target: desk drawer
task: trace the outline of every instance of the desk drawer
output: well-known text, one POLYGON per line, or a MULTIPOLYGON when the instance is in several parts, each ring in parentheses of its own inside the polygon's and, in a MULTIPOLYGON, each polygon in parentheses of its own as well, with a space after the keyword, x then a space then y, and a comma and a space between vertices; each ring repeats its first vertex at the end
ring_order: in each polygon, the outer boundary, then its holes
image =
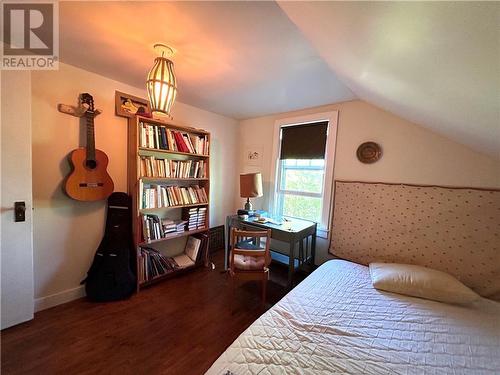
MULTIPOLYGON (((293 239, 293 233, 290 233, 283 231, 272 230, 272 239, 275 240, 286 242, 291 242, 293 239)), ((256 231, 260 231, 268 229, 268 228, 262 226, 249 224, 247 223, 238 223, 238 227, 244 230, 256 231)))

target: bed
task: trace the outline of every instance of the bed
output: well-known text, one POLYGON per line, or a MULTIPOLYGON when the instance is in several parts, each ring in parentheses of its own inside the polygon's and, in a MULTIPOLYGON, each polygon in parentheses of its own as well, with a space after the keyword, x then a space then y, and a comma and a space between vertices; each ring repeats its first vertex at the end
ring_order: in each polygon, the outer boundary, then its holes
POLYGON ((453 305, 391 293, 378 291, 372 287, 368 267, 343 260, 327 261, 242 333, 208 370, 207 374, 336 374, 500 374, 500 304, 484 298, 468 307, 453 305))
POLYGON ((500 301, 500 190, 379 183, 336 181, 334 192, 334 212, 329 252, 339 259, 326 262, 242 333, 209 369, 208 374, 381 374, 500 374, 500 303, 492 300, 500 301), (379 291, 372 286, 368 265, 374 262, 411 264, 446 272, 485 298, 465 307, 379 291))

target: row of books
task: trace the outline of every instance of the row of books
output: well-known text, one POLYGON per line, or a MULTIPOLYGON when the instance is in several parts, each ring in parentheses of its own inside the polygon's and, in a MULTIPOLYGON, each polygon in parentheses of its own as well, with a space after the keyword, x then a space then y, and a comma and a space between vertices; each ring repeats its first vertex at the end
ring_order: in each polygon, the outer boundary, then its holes
POLYGON ((138 274, 139 282, 142 283, 164 275, 174 271, 179 268, 173 259, 162 254, 158 250, 147 247, 141 247, 140 250, 138 266, 138 274))
POLYGON ((208 198, 204 187, 199 187, 198 185, 194 185, 186 187, 178 186, 170 186, 151 184, 145 184, 141 179, 139 183, 140 209, 158 208, 196 204, 204 203, 208 203, 208 198))
POLYGON ((207 135, 197 135, 170 129, 164 126, 141 122, 139 125, 139 141, 140 147, 147 148, 167 150, 205 155, 209 155, 209 143, 207 135))
POLYGON ((156 215, 142 215, 142 223, 143 235, 144 241, 148 242, 152 240, 156 240, 164 238, 169 234, 176 233, 181 233, 186 231, 188 222, 184 220, 173 220, 166 218, 160 218, 156 215))
POLYGON ((142 156, 140 160, 140 175, 143 177, 179 178, 206 178, 207 174, 207 163, 203 160, 192 160, 182 161, 167 159, 158 159, 153 156, 142 156))
POLYGON ((207 219, 206 215, 207 211, 207 207, 194 207, 192 208, 184 208, 182 214, 182 219, 187 222, 187 226, 188 230, 202 229, 206 228, 207 219))
POLYGON ((207 248, 208 244, 208 235, 204 233, 193 235, 188 237, 183 253, 173 257, 167 257, 156 249, 148 247, 141 247, 139 253, 138 273, 139 283, 143 283, 172 272, 176 270, 189 267, 201 262, 203 257, 204 252, 207 248))

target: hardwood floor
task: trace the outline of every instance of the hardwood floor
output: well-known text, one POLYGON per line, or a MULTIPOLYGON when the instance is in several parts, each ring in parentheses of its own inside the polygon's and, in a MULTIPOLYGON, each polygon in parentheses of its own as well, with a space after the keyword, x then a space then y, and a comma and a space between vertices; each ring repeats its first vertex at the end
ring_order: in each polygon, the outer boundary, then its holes
MULTIPOLYGON (((248 282, 237 289, 234 315, 229 309, 229 285, 222 271, 223 252, 219 251, 212 257, 217 269, 200 268, 184 275, 158 284, 142 291, 127 301, 107 303, 94 303, 81 299, 37 313, 34 320, 5 330, 1 332, 1 369, 4 374, 203 374, 234 339, 263 313, 259 306, 260 291, 258 283, 248 282)), ((271 272, 271 280, 268 285, 268 307, 278 301, 285 293, 284 285, 286 278, 286 269, 274 265, 271 272)))

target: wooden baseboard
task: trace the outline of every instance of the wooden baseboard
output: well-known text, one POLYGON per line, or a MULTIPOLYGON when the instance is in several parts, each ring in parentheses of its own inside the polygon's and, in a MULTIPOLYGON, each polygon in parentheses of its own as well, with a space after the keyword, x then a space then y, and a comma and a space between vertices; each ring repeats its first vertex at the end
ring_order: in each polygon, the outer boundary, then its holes
POLYGON ((78 287, 70 289, 57 293, 48 296, 37 298, 35 299, 34 308, 35 312, 43 310, 77 299, 85 296, 85 290, 84 286, 78 286, 78 287))

